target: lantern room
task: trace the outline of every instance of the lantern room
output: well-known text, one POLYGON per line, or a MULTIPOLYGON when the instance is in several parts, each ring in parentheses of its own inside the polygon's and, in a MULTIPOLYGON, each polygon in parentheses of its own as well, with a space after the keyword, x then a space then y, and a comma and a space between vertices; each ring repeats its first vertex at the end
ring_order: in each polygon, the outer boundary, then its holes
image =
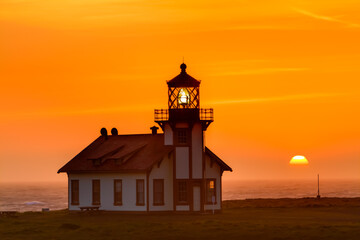
POLYGON ((200 82, 186 73, 186 64, 180 64, 181 73, 171 80, 167 82, 168 86, 168 103, 169 109, 182 109, 187 108, 194 109, 198 109, 200 105, 199 92, 199 88, 200 82))
POLYGON ((186 70, 187 66, 184 62, 180 66, 181 72, 175 77, 167 82, 168 88, 168 109, 155 109, 155 121, 163 128, 165 122, 179 123, 180 122, 186 122, 190 123, 199 122, 199 121, 203 123, 203 129, 205 130, 213 120, 213 109, 200 109, 200 81, 187 74, 186 70))

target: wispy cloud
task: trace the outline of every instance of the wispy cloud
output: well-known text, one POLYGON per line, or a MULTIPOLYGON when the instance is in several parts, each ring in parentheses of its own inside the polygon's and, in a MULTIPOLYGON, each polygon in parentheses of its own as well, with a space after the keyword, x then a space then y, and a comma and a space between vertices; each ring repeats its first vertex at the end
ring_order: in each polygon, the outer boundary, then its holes
POLYGON ((225 71, 215 75, 227 76, 228 75, 232 76, 233 75, 250 75, 265 74, 269 74, 283 72, 292 72, 305 71, 310 69, 308 68, 262 68, 258 69, 246 69, 244 70, 227 72, 225 71))
POLYGON ((293 8, 293 10, 299 13, 313 18, 322 20, 332 22, 340 23, 344 24, 348 27, 353 27, 355 28, 360 27, 360 25, 358 24, 346 21, 344 21, 340 19, 333 17, 322 15, 316 14, 312 12, 307 11, 302 9, 297 8, 293 8))
POLYGON ((342 93, 311 93, 309 94, 301 94, 291 95, 279 96, 264 98, 258 98, 242 99, 238 99, 219 101, 209 102, 208 104, 220 105, 225 104, 230 104, 251 103, 272 102, 278 101, 282 101, 301 100, 312 99, 323 98, 341 96, 346 95, 342 93))
POLYGON ((49 117, 72 116, 90 115, 107 114, 118 114, 126 112, 140 112, 153 110, 154 105, 148 104, 139 104, 137 105, 132 105, 116 107, 92 108, 61 110, 63 109, 48 109, 44 110, 26 111, 20 111, 0 114, 1 118, 34 118, 49 117))

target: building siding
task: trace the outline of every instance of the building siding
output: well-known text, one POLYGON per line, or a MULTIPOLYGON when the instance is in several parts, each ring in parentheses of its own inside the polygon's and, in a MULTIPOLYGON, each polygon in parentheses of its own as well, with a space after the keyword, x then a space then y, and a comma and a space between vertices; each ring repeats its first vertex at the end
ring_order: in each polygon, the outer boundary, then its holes
POLYGON ((176 147, 176 178, 179 179, 189 179, 189 147, 176 147))
POLYGON ((173 158, 171 157, 166 156, 162 161, 160 165, 158 167, 157 163, 152 169, 149 175, 149 210, 152 211, 172 211, 173 209, 173 158), (153 201, 153 180, 156 179, 164 179, 164 205, 160 206, 154 206, 153 201))
POLYGON ((190 211, 190 209, 189 205, 177 205, 176 207, 176 211, 190 211))
MULTIPOLYGON (((149 174, 149 192, 147 195, 147 189, 145 186, 145 206, 136 206, 136 179, 143 179, 146 187, 147 183, 147 178, 146 173, 113 173, 109 174, 101 173, 96 173, 68 174, 69 197, 69 210, 80 210, 80 207, 85 206, 92 206, 92 179, 100 179, 100 185, 101 199, 100 210, 119 211, 147 211, 147 203, 149 204, 149 211, 173 211, 173 157, 166 156, 159 165, 155 164, 149 174), (164 179, 164 205, 158 206, 153 205, 153 179, 164 179), (114 179, 122 179, 122 205, 118 206, 114 205, 114 179), (79 180, 79 205, 71 205, 71 180, 79 180), (147 201, 146 196, 150 197, 147 201)), ((216 203, 214 206, 211 204, 205 204, 204 209, 207 210, 221 210, 221 168, 214 162, 211 167, 211 160, 207 155, 205 158, 205 179, 216 179, 216 203)), ((183 163, 184 158, 188 160, 188 147, 177 147, 177 151, 179 149, 177 157, 183 163)), ((180 171, 177 170, 178 177, 185 179, 188 177, 188 168, 184 168, 180 171)), ((178 205, 174 208, 178 211, 190 211, 190 205, 178 205)))
POLYGON ((173 145, 173 131, 170 125, 169 124, 165 124, 164 131, 164 145, 173 145))
POLYGON ((202 127, 200 123, 196 123, 193 127, 192 132, 192 178, 195 179, 201 179, 202 177, 202 155, 203 151, 202 140, 202 127))
MULTIPOLYGON (((98 173, 94 174, 89 173, 75 174, 69 174, 69 182, 73 179, 79 180, 79 205, 71 205, 71 202, 69 201, 69 210, 80 210, 80 207, 85 206, 92 206, 92 179, 100 179, 100 210, 123 211, 146 211, 146 198, 144 206, 136 206, 136 179, 143 179, 145 182, 145 187, 146 185, 146 173, 120 174, 121 173, 115 174, 98 173), (122 179, 122 206, 114 206, 114 179, 122 179)), ((71 187, 69 183, 69 193, 71 192, 71 187)), ((69 200, 71 199, 70 194, 69 195, 69 200)), ((146 188, 145 189, 145 197, 146 195, 146 188)))

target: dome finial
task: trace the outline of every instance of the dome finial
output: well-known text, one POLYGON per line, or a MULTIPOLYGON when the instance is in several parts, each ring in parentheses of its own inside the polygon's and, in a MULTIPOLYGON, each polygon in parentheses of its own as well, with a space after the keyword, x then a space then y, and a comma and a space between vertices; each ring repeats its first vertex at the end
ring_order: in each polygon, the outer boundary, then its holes
POLYGON ((180 65, 181 71, 182 72, 186 72, 186 69, 187 67, 185 63, 183 63, 180 65))

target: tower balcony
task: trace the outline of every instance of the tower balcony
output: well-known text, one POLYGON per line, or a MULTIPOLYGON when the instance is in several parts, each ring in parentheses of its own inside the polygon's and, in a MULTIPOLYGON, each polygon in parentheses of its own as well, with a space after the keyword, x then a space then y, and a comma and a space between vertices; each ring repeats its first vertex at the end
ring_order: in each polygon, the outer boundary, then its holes
POLYGON ((214 117, 213 108, 200 108, 202 109, 195 108, 189 109, 191 108, 187 109, 155 109, 154 112, 154 121, 158 123, 163 129, 164 122, 195 122, 199 121, 203 123, 204 129, 206 129, 210 124, 210 123, 214 121, 214 117))
POLYGON ((154 112, 154 121, 157 122, 164 122, 169 120, 169 113, 168 109, 155 109, 154 112))

